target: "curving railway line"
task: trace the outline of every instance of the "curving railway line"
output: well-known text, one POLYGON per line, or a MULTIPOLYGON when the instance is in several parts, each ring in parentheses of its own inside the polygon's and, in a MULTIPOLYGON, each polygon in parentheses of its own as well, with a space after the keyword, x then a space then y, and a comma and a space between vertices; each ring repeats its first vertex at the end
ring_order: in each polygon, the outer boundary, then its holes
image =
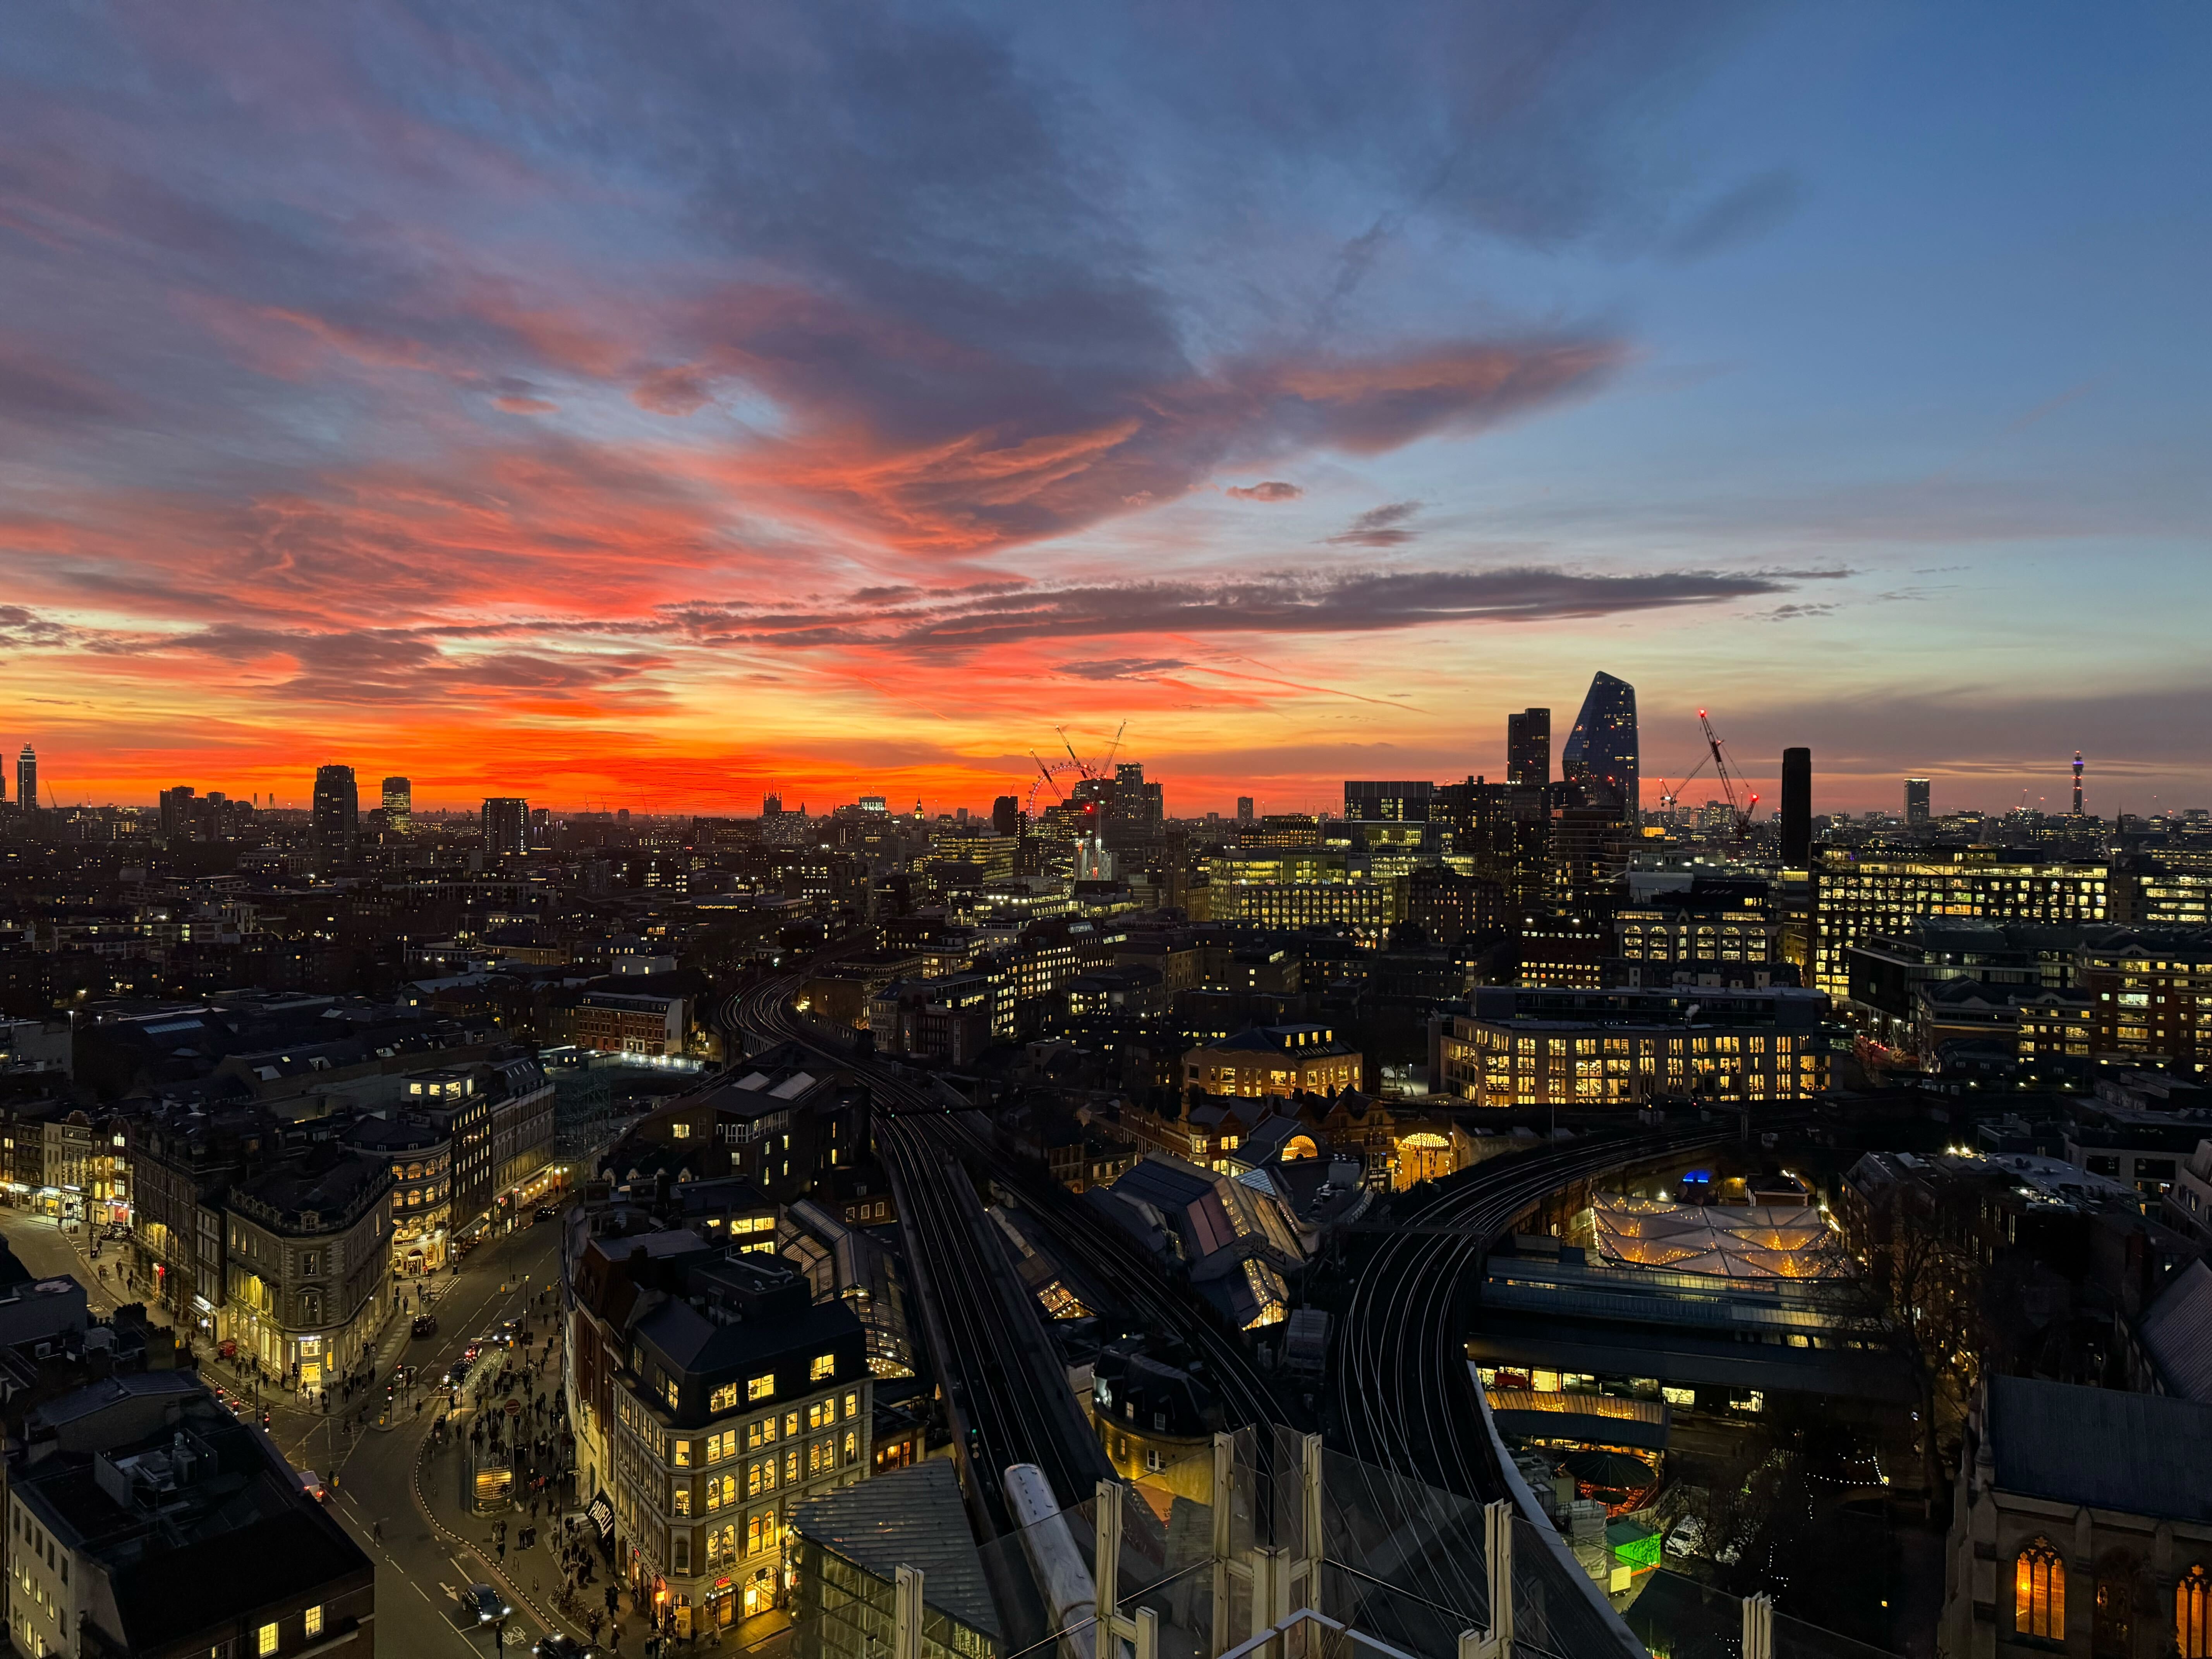
MULTIPOLYGON (((892 1181, 931 1352, 946 1395, 961 1455, 973 1466, 969 1492, 998 1533, 1012 1529, 997 1476, 1010 1463, 1029 1462, 1044 1470, 1061 1503, 1073 1504, 1090 1496, 1097 1480, 1113 1473, 1067 1387, 1034 1301, 1018 1284, 994 1240, 965 1170, 950 1160, 931 1118, 942 1121, 942 1111, 905 1080, 865 1064, 878 1097, 877 1144, 892 1181)), ((799 1021, 787 1006, 796 979, 787 976, 744 993, 725 1018, 774 1042, 796 1043, 842 1066, 854 1066, 855 1058, 799 1021)))
MULTIPOLYGON (((999 1528, 996 1472, 1012 1462, 1037 1462, 1064 1503, 1083 1498, 1108 1468, 1063 1382, 990 1357, 1018 1356, 1024 1328, 1042 1338, 1042 1316, 995 1259, 961 1162, 981 1159, 1002 1184, 1018 1193, 1063 1252, 1137 1316, 1173 1332, 1205 1360, 1229 1420, 1270 1428, 1291 1425, 1291 1415, 1240 1346, 1198 1310, 1144 1250, 1047 1178, 1006 1156, 898 1071, 855 1055, 790 1012, 795 975, 769 981, 732 1000, 724 1022, 866 1072, 887 1109, 878 1111, 879 1146, 893 1175, 935 1352, 969 1455, 988 1464, 975 1488, 989 1493, 999 1528)), ((1488 1247, 1523 1212, 1566 1185, 1623 1164, 1711 1146, 1730 1138, 1732 1130, 1705 1124, 1668 1133, 1620 1135, 1498 1158, 1474 1170, 1385 1237, 1361 1271, 1334 1340, 1327 1391, 1334 1445, 1353 1461, 1331 1467, 1331 1506, 1386 1515, 1406 1509, 1414 1481, 1464 1501, 1425 1516, 1431 1534, 1393 1564, 1394 1592, 1479 1625, 1487 1622, 1482 1504, 1512 1495, 1476 1395, 1463 1348, 1475 1273, 1488 1247)), ((1544 1613, 1523 1619, 1516 1649, 1525 1655, 1632 1655, 1639 1651, 1587 1577, 1526 1549, 1516 1556, 1516 1608, 1529 1601, 1544 1613)))

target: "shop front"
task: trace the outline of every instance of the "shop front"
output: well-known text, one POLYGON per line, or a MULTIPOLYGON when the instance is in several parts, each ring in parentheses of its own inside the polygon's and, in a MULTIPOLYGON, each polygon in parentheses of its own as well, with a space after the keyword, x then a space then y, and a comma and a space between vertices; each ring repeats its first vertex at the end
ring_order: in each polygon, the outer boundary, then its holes
POLYGON ((447 1207, 441 1205, 434 1212, 421 1213, 396 1212, 392 1250, 395 1277, 422 1277, 448 1266, 447 1207))

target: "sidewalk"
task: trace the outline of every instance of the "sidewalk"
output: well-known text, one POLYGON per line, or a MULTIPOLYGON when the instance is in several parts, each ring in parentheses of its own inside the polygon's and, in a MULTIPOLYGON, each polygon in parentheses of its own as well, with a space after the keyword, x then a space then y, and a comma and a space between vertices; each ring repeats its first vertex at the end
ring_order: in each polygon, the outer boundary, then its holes
MULTIPOLYGON (((450 1413, 443 1444, 427 1437, 415 1462, 414 1487, 416 1501, 434 1529, 456 1553, 478 1564, 483 1580, 500 1587, 516 1607, 548 1631, 562 1631, 586 1641, 591 1612, 605 1613, 605 1589, 615 1579, 615 1567, 596 1547, 597 1534, 562 1503, 566 1480, 550 1480, 542 1493, 530 1494, 523 1478, 518 1480, 519 1497, 499 1515, 476 1514, 467 1488, 471 1464, 470 1432, 480 1419, 509 1396, 493 1399, 485 1386, 488 1370, 472 1376, 463 1404, 450 1413), (567 1572, 559 1553, 564 1543, 587 1542, 595 1576, 575 1595, 571 1611, 563 1613, 556 1603, 567 1572), (520 1548, 521 1531, 534 1525, 539 1534, 534 1548, 520 1548), (507 1545, 503 1559, 498 1540, 502 1522, 507 1545)), ((550 1397, 559 1385, 562 1370, 557 1357, 541 1373, 533 1364, 512 1392, 516 1398, 542 1391, 550 1397)), ((549 1409, 543 1418, 528 1410, 518 1419, 501 1414, 501 1425, 516 1425, 524 1434, 559 1433, 563 1425, 549 1409)), ((634 1644, 645 1631, 628 1589, 618 1588, 617 1620, 623 1626, 625 1640, 634 1644)), ((539 1328, 559 1322, 542 1316, 532 1322, 539 1328)), ((543 1340, 532 1351, 533 1356, 548 1352, 543 1340)))

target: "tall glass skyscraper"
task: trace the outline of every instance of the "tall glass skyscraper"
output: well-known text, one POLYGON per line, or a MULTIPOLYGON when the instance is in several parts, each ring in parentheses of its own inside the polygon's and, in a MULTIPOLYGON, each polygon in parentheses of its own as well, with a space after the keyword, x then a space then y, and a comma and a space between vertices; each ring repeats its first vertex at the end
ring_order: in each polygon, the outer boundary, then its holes
POLYGON ((1634 688, 1627 683, 1602 672, 1595 676, 1561 754, 1561 772, 1565 781, 1579 786, 1589 804, 1618 809, 1625 823, 1637 823, 1640 809, 1638 731, 1634 688))

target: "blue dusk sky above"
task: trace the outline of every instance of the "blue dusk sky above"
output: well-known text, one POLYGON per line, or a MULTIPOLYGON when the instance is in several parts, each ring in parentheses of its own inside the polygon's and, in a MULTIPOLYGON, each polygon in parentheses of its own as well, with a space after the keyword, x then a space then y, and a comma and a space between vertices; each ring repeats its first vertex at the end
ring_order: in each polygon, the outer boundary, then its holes
POLYGON ((319 761, 412 775, 418 804, 470 804, 487 793, 710 812, 878 793, 974 807, 1025 786, 1030 748, 1127 737, 1176 811, 1328 806, 1344 780, 1498 774, 1507 710, 1548 704, 1560 732, 1599 669, 1638 687, 1646 780, 1677 778, 1697 760, 1701 706, 1768 798, 1784 744, 1814 748, 1816 811, 1895 807, 1907 772, 1933 776, 1938 810, 2061 802, 2073 750, 2087 752, 2093 811, 2212 805, 2207 272, 2212 261, 2212 8, 2121 7, 530 5, 46 6, 18 12, 0 70, 0 697, 65 799, 144 800, 173 782, 301 800, 319 761))

